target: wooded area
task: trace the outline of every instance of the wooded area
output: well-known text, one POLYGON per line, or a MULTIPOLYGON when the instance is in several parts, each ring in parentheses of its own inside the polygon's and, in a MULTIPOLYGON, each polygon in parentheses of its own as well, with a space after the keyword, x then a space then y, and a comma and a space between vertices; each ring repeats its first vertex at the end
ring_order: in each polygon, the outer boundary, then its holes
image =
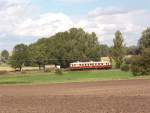
POLYGON ((121 32, 120 31, 116 31, 113 42, 115 44, 112 46, 110 46, 102 44, 98 41, 98 38, 94 32, 92 33, 85 32, 83 29, 79 28, 71 28, 70 30, 63 32, 56 33, 56 34, 50 37, 41 38, 36 42, 29 45, 21 44, 16 45, 13 50, 12 54, 9 58, 9 53, 5 50, 1 53, 2 58, 2 62, 8 62, 13 68, 21 70, 23 66, 39 66, 39 69, 43 68, 45 71, 45 65, 53 64, 58 65, 59 65, 63 68, 65 68, 69 67, 69 64, 73 62, 80 61, 100 61, 100 58, 108 56, 109 57, 111 61, 115 61, 116 68, 120 68, 125 71, 131 70, 135 75, 145 75, 150 73, 150 28, 148 28, 142 32, 142 35, 138 42, 137 46, 133 46, 127 47, 125 45, 123 36, 121 32), (127 56, 129 55, 133 57, 128 58, 124 57, 127 56))

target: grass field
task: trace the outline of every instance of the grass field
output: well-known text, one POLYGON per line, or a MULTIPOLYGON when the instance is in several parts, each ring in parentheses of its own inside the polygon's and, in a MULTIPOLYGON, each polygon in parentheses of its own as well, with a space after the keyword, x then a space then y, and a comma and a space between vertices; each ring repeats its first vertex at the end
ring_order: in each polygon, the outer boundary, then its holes
MULTIPOLYGON (((133 76, 131 72, 124 72, 117 70, 103 70, 101 71, 95 71, 77 72, 64 72, 63 75, 57 75, 53 73, 39 73, 35 72, 26 74, 17 73, 19 74, 9 74, 0 76, 0 83, 1 85, 16 84, 22 85, 20 84, 26 84, 30 85, 35 84, 42 84, 57 83, 61 83, 78 82, 96 81, 108 80, 112 80, 129 79, 138 79, 139 77, 138 78, 133 76)), ((148 75, 147 77, 143 77, 146 78, 150 78, 148 75)))

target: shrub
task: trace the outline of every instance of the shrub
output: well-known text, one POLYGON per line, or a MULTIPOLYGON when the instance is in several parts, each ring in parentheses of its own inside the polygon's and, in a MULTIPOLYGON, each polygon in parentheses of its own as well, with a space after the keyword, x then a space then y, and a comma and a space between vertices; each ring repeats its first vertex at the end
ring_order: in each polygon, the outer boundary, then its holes
POLYGON ((134 76, 138 76, 142 75, 142 68, 140 67, 137 66, 139 65, 131 65, 131 70, 134 76))
POLYGON ((142 54, 137 56, 133 56, 131 62, 131 71, 132 71, 134 75, 138 76, 139 75, 150 75, 150 48, 146 49, 145 49, 142 54))
POLYGON ((129 65, 128 64, 124 64, 121 66, 121 70, 126 72, 129 71, 129 65))
POLYGON ((49 68, 45 69, 45 72, 55 72, 55 69, 53 68, 49 68))
POLYGON ((63 75, 63 71, 60 69, 56 69, 55 72, 55 74, 59 75, 63 75))

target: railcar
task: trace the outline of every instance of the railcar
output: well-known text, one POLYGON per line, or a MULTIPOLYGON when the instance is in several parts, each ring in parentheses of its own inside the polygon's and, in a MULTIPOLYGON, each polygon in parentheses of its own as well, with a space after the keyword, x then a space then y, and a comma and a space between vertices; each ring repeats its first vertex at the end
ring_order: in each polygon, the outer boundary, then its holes
POLYGON ((78 70, 91 69, 111 69, 112 68, 112 64, 109 62, 104 61, 106 62, 96 62, 90 61, 92 62, 78 62, 70 63, 70 70, 78 70))

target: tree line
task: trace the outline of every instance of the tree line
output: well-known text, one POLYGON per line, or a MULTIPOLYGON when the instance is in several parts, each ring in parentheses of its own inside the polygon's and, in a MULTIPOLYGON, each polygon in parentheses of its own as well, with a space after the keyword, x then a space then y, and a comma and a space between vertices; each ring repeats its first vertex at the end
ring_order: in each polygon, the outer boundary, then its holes
POLYGON ((71 62, 80 61, 100 61, 101 56, 102 57, 109 56, 110 60, 114 60, 115 62, 115 67, 118 68, 123 68, 127 67, 131 69, 134 73, 146 74, 150 72, 150 58, 149 54, 150 44, 150 28, 148 28, 142 32, 141 38, 138 42, 137 46, 134 46, 126 47, 122 33, 120 31, 116 31, 113 41, 113 46, 110 47, 107 45, 100 44, 98 41, 98 38, 94 32, 92 33, 85 32, 83 29, 72 28, 68 30, 68 31, 56 33, 56 34, 50 37, 44 38, 39 39, 38 41, 29 45, 21 44, 16 45, 13 50, 12 54, 9 60, 9 62, 13 68, 21 70, 23 66, 38 66, 40 70, 41 69, 45 69, 45 65, 52 64, 59 65, 63 68, 67 68, 71 62), (132 57, 127 59, 124 57, 127 55, 132 55, 132 57))
POLYGON ((73 28, 68 31, 56 33, 55 35, 48 38, 44 38, 40 39, 36 42, 28 46, 23 44, 16 45, 13 50, 12 56, 10 60, 11 61, 10 63, 12 67, 21 69, 23 65, 28 66, 39 66, 39 68, 40 70, 42 66, 43 69, 45 69, 45 65, 50 64, 60 65, 63 68, 67 68, 71 62, 78 61, 87 61, 91 60, 98 61, 100 60, 100 48, 99 44, 98 39, 95 33, 91 33, 91 34, 86 32, 82 29, 73 28))

